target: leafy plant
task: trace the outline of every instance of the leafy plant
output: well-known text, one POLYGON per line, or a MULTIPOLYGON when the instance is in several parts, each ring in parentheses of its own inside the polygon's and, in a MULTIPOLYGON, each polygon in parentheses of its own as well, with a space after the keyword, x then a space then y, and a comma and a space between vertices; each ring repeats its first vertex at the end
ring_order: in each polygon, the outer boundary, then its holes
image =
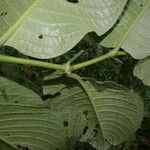
MULTIPOLYGON (((110 58, 114 59, 120 63, 123 62, 116 56, 122 56, 128 58, 129 53, 135 59, 140 59, 134 69, 133 74, 140 79, 148 86, 150 85, 149 71, 150 63, 149 59, 150 53, 150 34, 149 30, 150 24, 149 20, 150 4, 150 0, 143 0, 142 2, 138 0, 113 0, 109 1, 85 0, 28 0, 24 1, 18 0, 8 1, 0 1, 0 40, 1 50, 13 47, 23 54, 27 55, 26 58, 22 58, 4 55, 0 55, 0 62, 4 63, 19 64, 30 66, 35 66, 55 71, 46 73, 42 85, 42 95, 35 87, 31 90, 1 76, 0 79, 0 148, 14 150, 14 149, 53 150, 68 150, 83 149, 84 143, 91 145, 93 148, 103 150, 109 149, 113 145, 117 145, 133 136, 136 131, 140 126, 144 115, 144 104, 140 94, 131 89, 111 81, 99 81, 95 79, 81 76, 77 70, 93 65, 110 58), (68 52, 88 33, 94 31, 100 37, 95 44, 98 47, 95 55, 91 52, 91 56, 96 56, 98 57, 81 62, 78 57, 82 58, 86 50, 82 50, 84 47, 76 47, 77 51, 67 62, 63 57, 67 57, 66 52, 68 52), (61 60, 62 64, 56 63, 57 59, 61 60), (47 59, 46 61, 38 59, 47 59), (56 60, 51 58, 57 57, 56 60)), ((90 35, 87 43, 91 42, 90 35)))

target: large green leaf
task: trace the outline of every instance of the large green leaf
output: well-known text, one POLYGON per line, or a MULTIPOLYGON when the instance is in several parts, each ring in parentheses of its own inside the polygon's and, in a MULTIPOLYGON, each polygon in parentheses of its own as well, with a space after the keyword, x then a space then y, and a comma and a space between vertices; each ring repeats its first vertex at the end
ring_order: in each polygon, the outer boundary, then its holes
POLYGON ((134 69, 134 74, 135 76, 143 81, 143 83, 149 86, 150 86, 150 57, 147 58, 142 60, 137 63, 134 69))
MULTIPOLYGON (((111 82, 98 82, 91 80, 85 82, 81 80, 81 83, 85 91, 77 84, 67 81, 66 88, 64 84, 64 86, 60 91, 59 89, 60 94, 56 96, 52 99, 46 100, 48 106, 48 103, 52 107, 61 111, 65 110, 69 113, 66 119, 70 124, 75 116, 76 116, 75 112, 84 115, 86 122, 84 129, 87 129, 85 133, 83 131, 81 140, 90 142, 93 146, 99 149, 105 149, 110 143, 115 145, 125 140, 129 137, 134 134, 134 133, 139 127, 142 120, 143 114, 143 103, 139 95, 134 92, 135 91, 130 90, 111 82)), ((45 87, 50 90, 49 91, 53 90, 54 85, 50 85, 45 87)), ((70 128, 68 131, 70 134, 70 136, 75 133, 70 128)), ((59 84, 55 84, 59 88, 59 84)), ((46 92, 43 94, 47 94, 50 92, 46 92)), ((75 129, 79 131, 79 127, 75 129)), ((62 79, 61 81, 66 81, 62 79)))
POLYGON ((137 59, 141 59, 146 57, 150 55, 150 10, 150 0, 141 0, 143 1, 137 0, 131 0, 127 6, 128 7, 124 14, 119 23, 111 33, 103 40, 101 44, 106 47, 117 47, 118 45, 121 46, 121 47, 135 58, 137 59))
MULTIPOLYGON (((65 125, 65 119, 67 112, 61 111, 61 112, 46 108, 42 103, 42 100, 33 92, 15 83, 4 78, 0 77, 0 133, 0 139, 9 145, 17 148, 22 147, 27 147, 33 150, 54 150, 59 149, 66 150, 67 144, 66 146, 68 136, 67 129, 65 125)), ((82 125, 81 123, 84 122, 82 115, 76 114, 76 115, 80 117, 80 123, 78 124, 81 129, 82 125)), ((1 144, 0 142, 0 146, 9 147, 5 144, 1 144)), ((74 125, 71 129, 74 130, 74 125)), ((76 121, 75 119, 74 117, 74 121, 76 121)))
MULTIPOLYGON (((34 150, 54 150, 59 149, 66 150, 68 139, 72 139, 76 138, 90 143, 99 149, 104 149, 108 143, 117 144, 126 139, 134 133, 139 126, 141 122, 143 114, 143 104, 139 95, 134 92, 123 87, 110 82, 102 82, 102 83, 91 80, 87 81, 82 81, 83 88, 75 81, 67 79, 68 80, 60 80, 65 82, 61 90, 59 90, 60 94, 52 97, 43 104, 36 94, 11 81, 5 79, 1 77, 0 92, 1 90, 0 105, 0 139, 10 145, 18 147, 27 147, 34 150), (22 93, 21 91, 17 92, 19 88, 23 88, 22 93), (9 90, 10 86, 12 89, 11 94, 9 90), (37 100, 33 98, 32 93, 37 99, 37 100), (12 94, 13 99, 9 98, 12 94), (16 96, 17 103, 14 101, 16 96), (12 90, 14 86, 16 90, 12 90), (31 94, 29 97, 27 93, 31 94), (6 82, 8 84, 2 84, 6 82)), ((49 85, 49 91, 54 87, 49 85)), ((59 83, 56 84, 59 88, 59 83)))
POLYGON ((27 55, 38 58, 50 58, 58 56, 68 51, 77 44, 86 33, 93 31, 97 32, 98 35, 102 35, 111 28, 116 21, 120 15, 125 5, 127 0, 118 0, 120 1, 112 0, 111 1, 107 0, 103 1, 99 0, 79 0, 78 3, 73 3, 66 0, 24 0, 26 1, 18 0, 0 0, 0 45, 6 45, 11 46, 17 49, 21 52, 27 55))

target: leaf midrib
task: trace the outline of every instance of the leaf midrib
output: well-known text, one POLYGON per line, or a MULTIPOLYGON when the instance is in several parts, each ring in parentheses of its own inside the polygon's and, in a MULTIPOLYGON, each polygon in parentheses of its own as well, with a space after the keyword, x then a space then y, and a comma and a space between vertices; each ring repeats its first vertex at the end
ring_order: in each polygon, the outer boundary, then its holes
POLYGON ((90 92, 87 86, 87 82, 86 84, 79 76, 75 74, 71 74, 70 77, 76 79, 80 84, 87 95, 88 97, 94 112, 96 116, 96 118, 100 127, 101 136, 102 140, 102 148, 101 146, 102 150, 105 150, 105 143, 104 145, 105 141, 103 140, 105 140, 103 134, 104 136, 102 129, 100 121, 98 118, 100 118, 97 116, 99 116, 96 109, 95 110, 96 107, 94 103, 93 102, 94 100, 91 94, 90 93, 90 92))
POLYGON ((9 29, 8 29, 6 33, 4 33, 2 37, 0 39, 0 45, 3 45, 10 37, 11 39, 11 36, 18 28, 27 18, 32 12, 34 9, 35 8, 36 8, 41 1, 42 0, 36 0, 25 12, 20 18, 21 19, 18 19, 14 25, 9 29))
MULTIPOLYGON (((115 47, 120 48, 123 44, 125 40, 126 40, 128 36, 131 32, 134 27, 138 21, 142 16, 143 14, 150 4, 150 0, 148 3, 141 12, 137 18, 134 22, 130 27, 129 29, 123 37, 121 41, 119 42, 118 46, 115 47)), ((125 13, 126 15, 126 12, 125 13)))

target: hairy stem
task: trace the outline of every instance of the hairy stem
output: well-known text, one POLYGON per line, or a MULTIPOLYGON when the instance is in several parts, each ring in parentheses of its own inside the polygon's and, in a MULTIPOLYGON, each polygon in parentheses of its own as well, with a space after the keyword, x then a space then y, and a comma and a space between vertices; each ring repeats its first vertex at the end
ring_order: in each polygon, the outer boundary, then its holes
MULTIPOLYGON (((60 70, 64 72, 66 72, 66 65, 64 64, 58 64, 43 62, 43 61, 27 59, 15 57, 10 56, 0 55, 0 62, 10 63, 26 65, 41 67, 51 69, 60 70)), ((127 53, 123 51, 117 52, 117 53, 113 51, 110 52, 104 55, 100 56, 97 58, 91 59, 91 60, 80 63, 73 65, 68 66, 70 67, 71 72, 77 70, 94 64, 109 58, 116 56, 122 56, 127 55, 127 53)))
POLYGON ((122 56, 127 55, 127 53, 123 51, 122 51, 115 53, 114 51, 110 51, 110 52, 97 58, 92 59, 88 61, 83 62, 78 64, 73 65, 72 67, 72 71, 74 71, 82 68, 85 67, 92 65, 96 63, 100 62, 109 58, 111 58, 115 56, 122 56))
POLYGON ((44 62, 35 60, 27 59, 19 58, 10 56, 0 55, 0 62, 12 63, 17 64, 28 65, 40 67, 51 69, 60 70, 65 71, 65 69, 64 65, 57 64, 44 62))

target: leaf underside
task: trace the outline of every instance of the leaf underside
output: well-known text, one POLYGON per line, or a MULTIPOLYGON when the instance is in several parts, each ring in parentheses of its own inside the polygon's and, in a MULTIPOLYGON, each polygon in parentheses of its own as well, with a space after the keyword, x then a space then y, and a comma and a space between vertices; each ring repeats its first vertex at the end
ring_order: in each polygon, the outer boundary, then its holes
POLYGON ((23 87, 17 84, 2 77, 0 77, 0 139, 8 142, 9 144, 10 145, 22 147, 26 147, 30 148, 34 150, 43 150, 47 149, 56 150, 57 148, 61 148, 61 147, 65 149, 65 143, 67 138, 64 132, 65 132, 64 126, 63 123, 63 115, 58 112, 52 111, 46 108, 39 96, 30 90, 23 87))
POLYGON ((150 57, 146 58, 142 60, 137 63, 134 69, 134 72, 133 72, 136 77, 142 80, 144 84, 150 86, 150 57))
POLYGON ((0 0, 0 45, 7 45, 13 47, 17 49, 21 52, 27 55, 34 57, 43 59, 56 57, 67 52, 79 42, 88 32, 95 31, 98 35, 102 35, 111 28, 116 21, 120 15, 127 1, 128 0, 118 0, 120 1, 113 0, 109 1, 91 0, 81 0, 77 3, 71 3, 66 0, 28 0, 24 1, 20 0, 14 0, 13 2, 10 0, 0 0))
POLYGON ((119 23, 109 35, 103 40, 101 44, 106 47, 115 47, 119 45, 127 52, 133 57, 136 59, 142 59, 148 56, 150 56, 150 16, 150 1, 148 0, 141 0, 143 1, 137 0, 131 0, 127 6, 127 8, 124 13, 123 17, 121 18, 119 23))
MULTIPOLYGON (((64 80, 64 87, 59 91, 60 95, 55 96, 43 102, 39 100, 38 96, 36 97, 34 93, 25 88, 23 88, 22 92, 17 93, 17 90, 22 88, 22 86, 1 77, 0 80, 0 96, 0 139, 6 141, 11 145, 32 148, 30 149, 37 150, 42 150, 49 149, 54 150, 59 149, 66 150, 67 148, 68 139, 74 137, 81 141, 85 141, 91 143, 95 147, 101 147, 101 145, 106 145, 110 142, 113 144, 117 144, 121 142, 133 134, 139 126, 142 119, 143 113, 143 104, 140 97, 134 92, 126 89, 120 86, 110 82, 105 82, 101 83, 91 80, 86 83, 87 87, 90 93, 94 99, 92 100, 96 107, 92 106, 87 95, 83 89, 76 82, 71 80, 71 85, 69 80, 64 80), (104 143, 100 143, 101 136, 105 137, 104 138, 104 143), (31 93, 37 98, 38 99, 32 99, 31 93), (9 97, 10 95, 13 97, 12 102, 9 97), (11 86, 12 91, 11 92, 8 90, 11 86), (95 112, 99 115, 96 118, 95 112), (13 85, 14 83, 15 90, 13 90, 13 85), (29 93, 30 97, 26 94, 29 93), (7 83, 5 85, 2 83, 7 83)), ((49 90, 54 87, 49 85, 49 90)), ((60 83, 57 83, 58 88, 60 83)))
MULTIPOLYGON (((77 84, 67 83, 66 88, 64 87, 59 91, 61 94, 60 96, 56 96, 55 98, 47 100, 47 104, 56 109, 61 109, 61 111, 65 110, 69 112, 70 123, 76 111, 77 112, 85 115, 86 122, 85 126, 89 128, 86 133, 82 136, 81 141, 90 141, 91 144, 98 149, 101 148, 107 147, 110 143, 115 145, 120 143, 129 137, 134 134, 135 131, 139 128, 143 115, 143 103, 139 95, 134 92, 116 84, 111 82, 98 82, 91 80, 84 83, 88 90, 87 92, 90 94, 93 99, 89 99, 84 90, 77 84)), ((48 85, 46 87, 50 91, 54 86, 48 85)), ((59 89, 59 84, 55 84, 59 89)), ((43 94, 47 94, 46 92, 43 94)))

